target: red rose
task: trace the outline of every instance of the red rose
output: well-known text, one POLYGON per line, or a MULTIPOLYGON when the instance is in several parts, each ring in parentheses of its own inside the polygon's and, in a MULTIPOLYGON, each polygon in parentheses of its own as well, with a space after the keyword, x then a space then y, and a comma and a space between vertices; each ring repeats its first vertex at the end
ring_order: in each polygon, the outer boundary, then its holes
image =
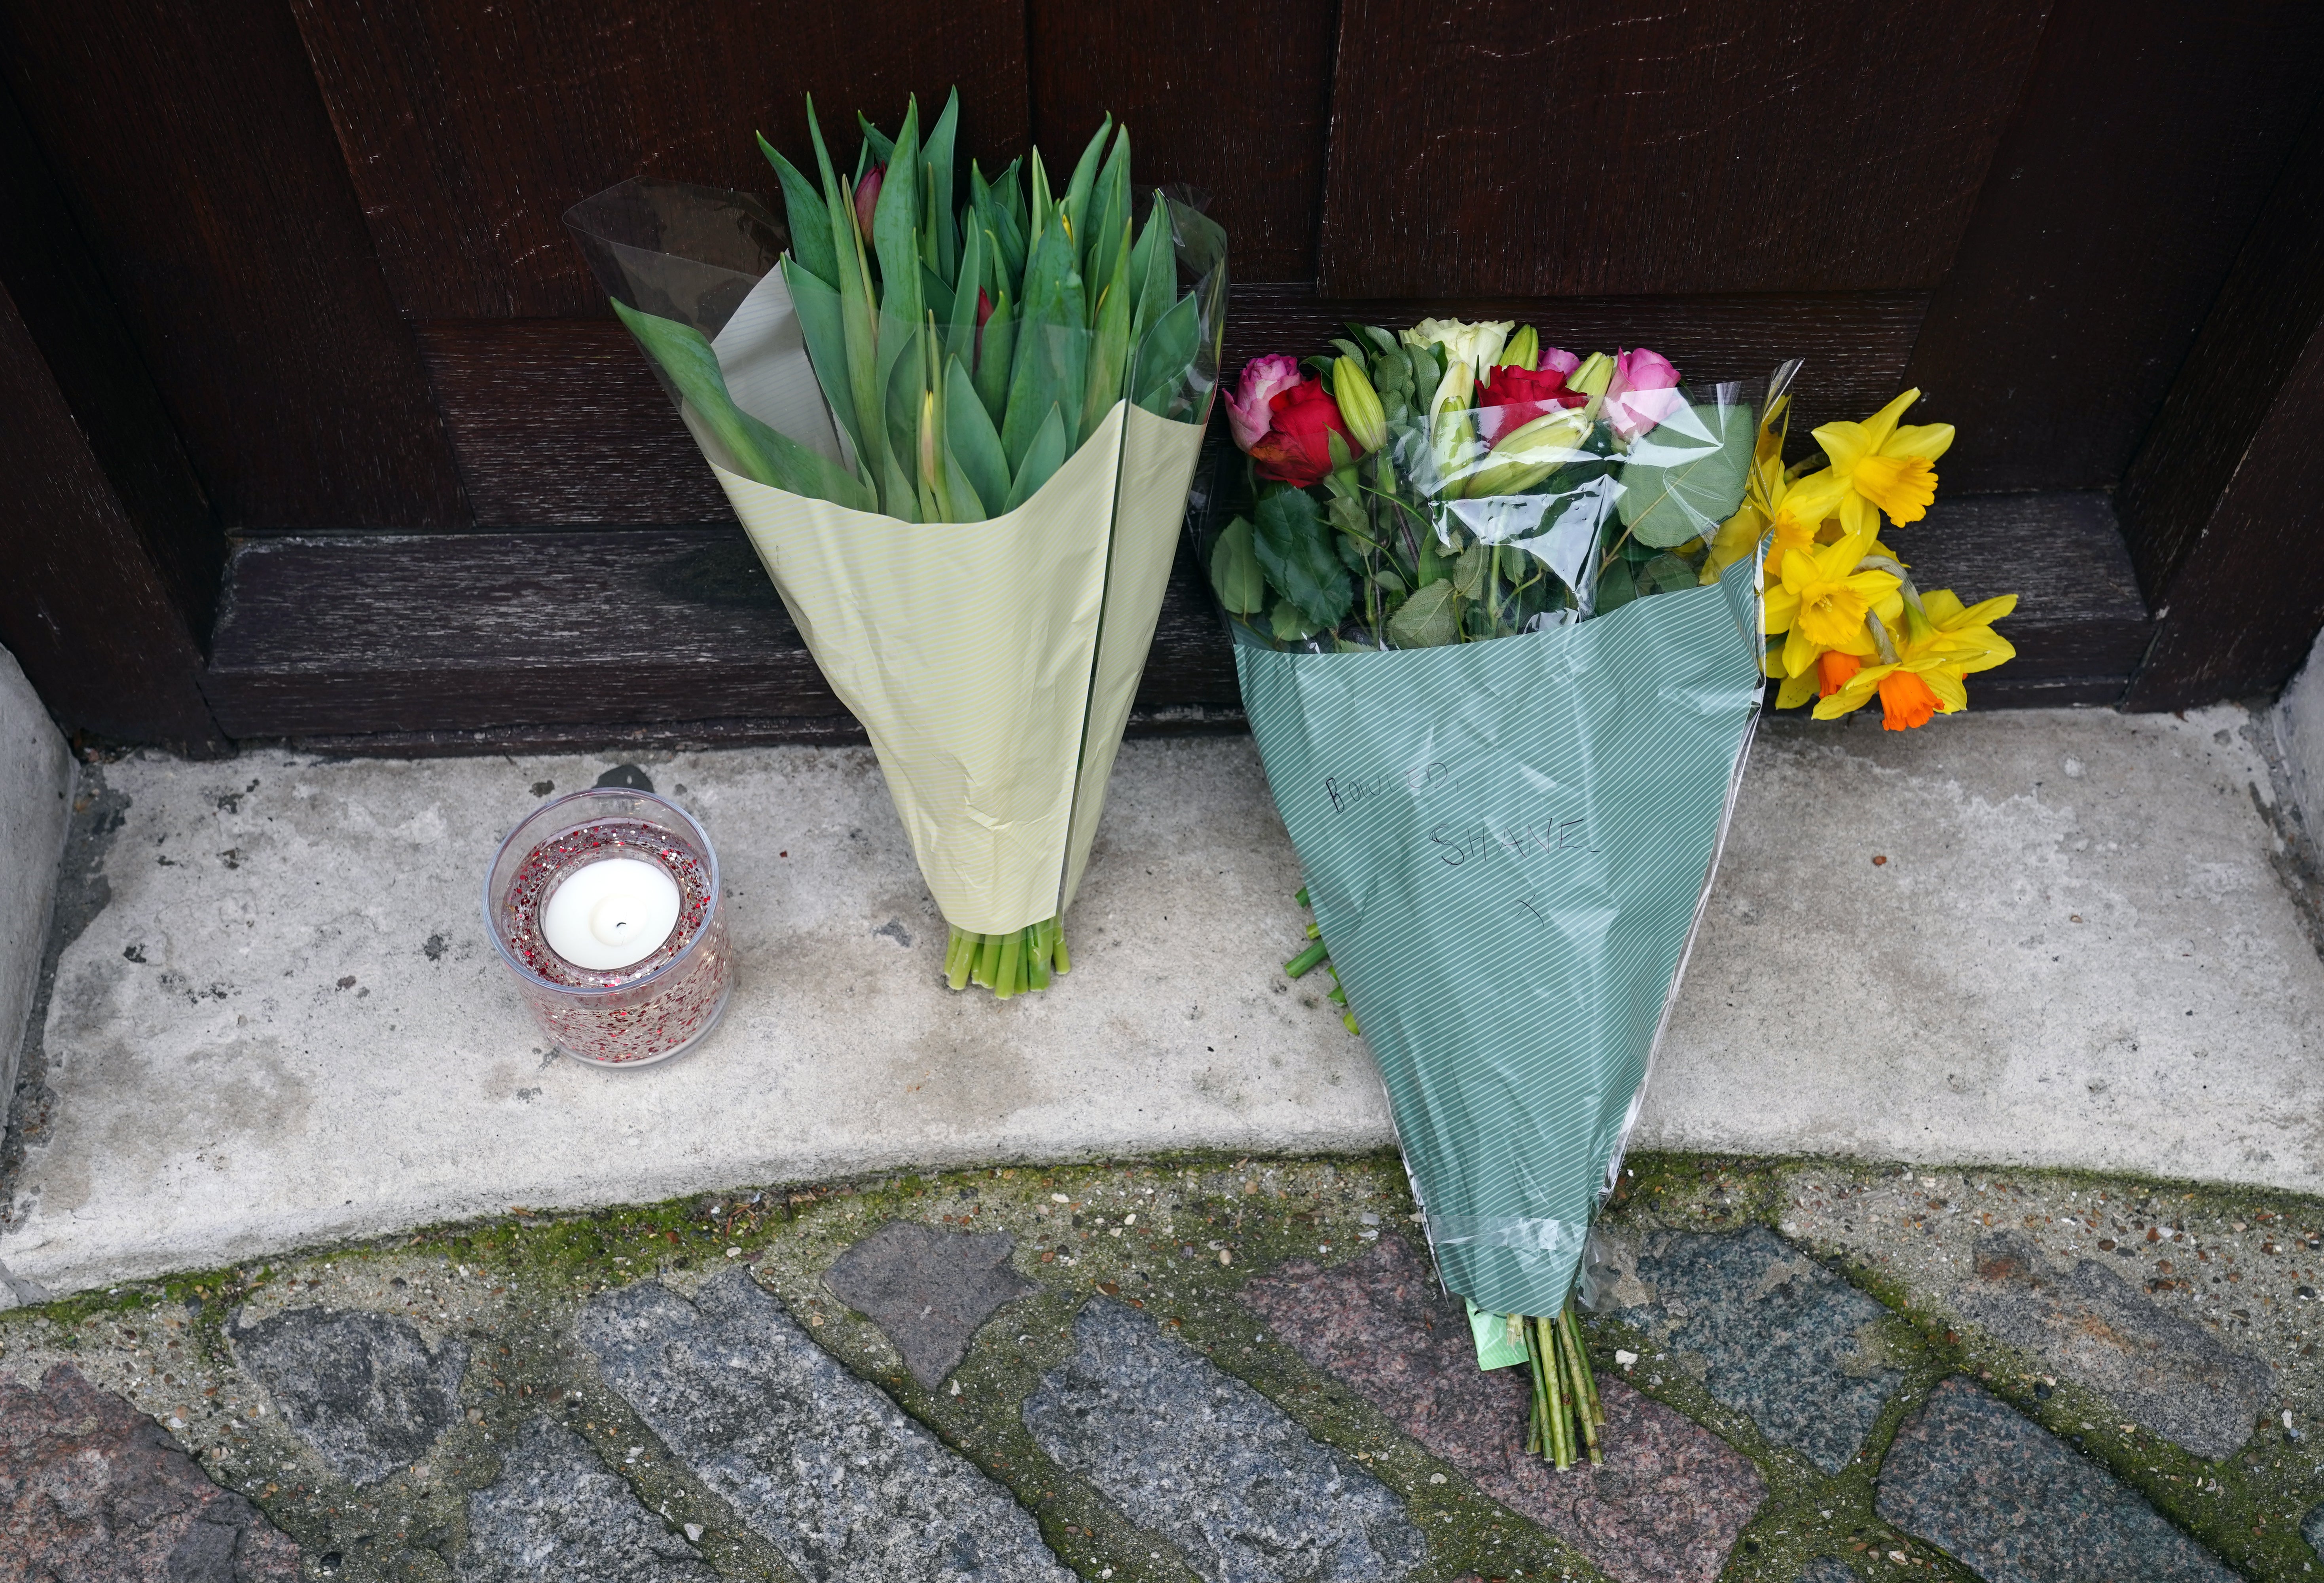
POLYGON ((1333 467, 1328 434, 1338 432, 1352 458, 1363 452, 1350 436, 1335 401, 1317 378, 1309 377, 1274 394, 1268 404, 1270 425, 1267 433, 1248 449, 1259 476, 1304 487, 1318 484, 1333 467))
POLYGON ((1498 444, 1501 438, 1555 408, 1579 408, 1587 403, 1587 395, 1564 389, 1565 370, 1554 368, 1531 370, 1513 366, 1490 368, 1476 388, 1480 434, 1489 446, 1498 444))

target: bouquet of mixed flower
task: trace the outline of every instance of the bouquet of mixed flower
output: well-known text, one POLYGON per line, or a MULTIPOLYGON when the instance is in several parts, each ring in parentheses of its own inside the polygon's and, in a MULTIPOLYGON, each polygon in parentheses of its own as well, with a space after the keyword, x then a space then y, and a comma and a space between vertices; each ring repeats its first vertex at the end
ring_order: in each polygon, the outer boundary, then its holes
POLYGON ((1240 513, 1213 512, 1196 546, 1232 629, 1244 700, 1277 802, 1303 861, 1314 944, 1285 967, 1294 977, 1328 960, 1348 1022, 1371 1042, 1442 1277, 1470 1302, 1481 1366, 1527 1365, 1534 1383, 1530 1447, 1562 1467, 1599 1454, 1597 1393, 1574 1323, 1572 1294, 1591 1219, 1611 1183, 1713 875, 1767 678, 1781 679, 1778 701, 1833 717, 1879 696, 1891 729, 1965 707, 1962 677, 2011 656, 1991 627, 2014 597, 1968 606, 1949 592, 1921 593, 1878 528, 1924 515, 1950 426, 1899 427, 1911 392, 1867 421, 1819 427, 1821 462, 1785 463, 1794 362, 1758 386, 1685 384, 1670 361, 1646 349, 1582 356, 1545 346, 1533 327, 1429 319, 1397 334, 1359 324, 1305 372, 1288 356, 1256 358, 1227 399, 1234 439, 1250 460, 1240 513))
POLYGON ((953 988, 980 982, 1003 996, 1045 986, 1069 965, 1061 921, 1083 875, 1112 763, 1154 628, 1213 386, 1225 291, 1225 236, 1213 222, 1161 191, 1138 201, 1126 129, 1102 125, 1059 190, 1036 152, 989 179, 973 160, 959 181, 956 93, 924 136, 915 102, 892 138, 867 121, 852 177, 838 173, 809 104, 814 177, 760 140, 782 187, 787 226, 750 196, 641 179, 577 205, 567 221, 706 456, 823 673, 870 736, 925 878, 951 927, 945 970, 953 988))

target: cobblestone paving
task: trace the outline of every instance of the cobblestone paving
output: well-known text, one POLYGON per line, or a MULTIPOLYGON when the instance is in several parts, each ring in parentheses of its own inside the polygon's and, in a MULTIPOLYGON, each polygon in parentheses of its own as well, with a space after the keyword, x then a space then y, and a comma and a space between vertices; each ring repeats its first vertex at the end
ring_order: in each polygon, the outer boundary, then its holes
POLYGON ((1436 1288, 1395 1161, 1191 1161, 986 1171, 732 1194, 598 1214, 534 1213, 128 1288, 0 1316, 0 1578, 216 1582, 320 1578, 439 1583, 871 1579, 1488 1583, 1520 1578, 1629 1583, 2315 1579, 2324 1532, 2324 1375, 2315 1358, 2324 1204, 2241 1192, 2022 1172, 1655 1157, 1631 1161, 1602 1223, 1604 1309, 1583 1326, 1612 1421, 1606 1464, 1558 1476, 1523 1454, 1524 1384, 1515 1371, 1478 1372, 1463 1313, 1436 1288))

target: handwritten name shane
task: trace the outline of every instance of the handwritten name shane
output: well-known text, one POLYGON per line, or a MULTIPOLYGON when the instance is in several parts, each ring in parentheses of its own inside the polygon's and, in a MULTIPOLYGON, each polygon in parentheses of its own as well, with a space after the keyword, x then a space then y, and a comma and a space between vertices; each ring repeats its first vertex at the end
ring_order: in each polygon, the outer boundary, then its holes
POLYGON ((1499 827, 1480 822, 1473 826, 1439 825, 1429 832, 1429 847, 1446 866, 1457 867, 1477 862, 1497 853, 1521 859, 1545 856, 1592 853, 1599 849, 1591 842, 1587 819, 1575 819, 1499 827))

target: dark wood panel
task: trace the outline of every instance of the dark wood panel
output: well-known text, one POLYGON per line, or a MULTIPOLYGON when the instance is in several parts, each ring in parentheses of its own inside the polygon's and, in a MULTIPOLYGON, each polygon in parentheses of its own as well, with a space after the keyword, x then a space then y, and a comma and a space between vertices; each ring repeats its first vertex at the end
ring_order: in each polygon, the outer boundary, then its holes
POLYGON ((100 473, 105 477, 184 632, 206 636, 214 618, 226 545, 165 410, 97 267, 11 93, 0 88, 0 210, 11 218, 0 230, 0 279, 100 473))
POLYGON ((2157 411, 2324 81, 2324 7, 2259 1, 2192 7, 2165 0, 2061 0, 2048 25, 2024 100, 2000 148, 1952 270, 1936 292, 1909 376, 1929 393, 1928 415, 1960 424, 1961 436, 1946 461, 1948 482, 1976 489, 2102 487, 2117 481, 2157 411))
POLYGON ((1930 289, 1946 271, 2030 68, 2048 4, 2006 0, 1615 0, 1581 7, 1486 0, 1450 7, 1412 0, 1343 0, 1319 265, 1323 290, 1335 296, 1645 293, 1930 289))
POLYGON ((1312 281, 1330 111, 1335 7, 1332 0, 1286 0, 1187 5, 1166 0, 1091 5, 1076 0, 1030 0, 1033 133, 1049 161, 1069 161, 1108 111, 1130 128, 1136 173, 1141 185, 1184 182, 1212 193, 1208 213, 1229 231, 1231 276, 1242 281, 1312 281))
POLYGON ((417 350, 392 306, 296 30, 281 6, 244 0, 188 7, 90 0, 67 6, 12 0, 0 9, 0 61, 101 269, 213 506, 227 527, 449 527, 467 521, 448 446, 430 403, 417 350))
POLYGON ((1022 0, 899 0, 872 11, 831 0, 649 0, 616 7, 579 0, 517 0, 487 7, 456 0, 291 0, 398 304, 415 319, 606 316, 603 296, 564 230, 560 217, 575 201, 631 176, 649 174, 775 195, 778 184, 752 140, 759 131, 803 164, 809 150, 802 94, 812 92, 835 157, 853 163, 859 108, 891 129, 915 90, 932 114, 955 82, 963 95, 962 149, 1004 161, 1027 143, 1026 32, 1022 0))
POLYGON ((114 738, 169 744, 201 754, 225 746, 197 688, 201 657, 163 576, 60 392, 11 295, 0 290, 0 398, 7 416, 0 424, 0 521, 5 522, 7 574, 0 577, 0 641, 15 657, 46 706, 67 726, 114 738))
POLYGON ((2158 612, 2158 638, 2129 695, 2135 708, 2174 708, 2277 689, 2296 671, 2324 618, 2324 565, 2313 552, 2320 517, 2314 477, 2319 435, 2324 433, 2324 109, 2312 116, 2119 492, 2126 532, 2143 586, 2158 612))
MULTIPOLYGON (((322 739, 341 751, 369 736, 374 752, 476 751, 512 745, 848 739, 838 708, 739 530, 700 530, 254 541, 236 552, 231 615, 220 628, 208 688, 222 719, 237 737, 322 739)), ((2006 628, 2023 658, 1977 691, 1984 704, 2111 700, 2146 640, 2145 617, 2103 495, 1981 497, 1948 503, 1896 543, 1928 588, 1956 586, 1966 597, 2018 588, 2025 602, 2006 628)), ((1192 557, 1179 557, 1138 699, 1143 729, 1204 729, 1239 719, 1240 697, 1230 648, 1192 557)))
POLYGON ((417 330, 480 526, 733 522, 727 500, 630 333, 614 320, 487 319, 423 322, 417 330))
POLYGON ((1399 329, 1429 316, 1515 320, 1537 326, 1545 341, 1582 353, 1647 345, 1672 357, 1687 381, 1762 380, 1789 356, 1803 358, 1794 434, 1834 419, 1865 417, 1897 393, 1928 299, 1914 292, 1770 294, 1662 298, 1462 299, 1444 297, 1327 301, 1305 285, 1266 284, 1233 289, 1222 366, 1231 380, 1250 358, 1273 351, 1303 356, 1328 350, 1328 342, 1349 319, 1399 329))

